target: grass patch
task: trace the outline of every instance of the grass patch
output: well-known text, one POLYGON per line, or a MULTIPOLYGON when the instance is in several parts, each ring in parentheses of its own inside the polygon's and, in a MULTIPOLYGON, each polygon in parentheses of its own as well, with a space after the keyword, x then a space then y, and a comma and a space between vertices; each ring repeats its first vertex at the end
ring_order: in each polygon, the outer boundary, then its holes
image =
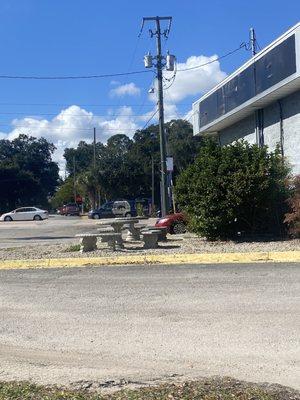
MULTIPOLYGON (((215 378, 192 382, 188 382, 175 384, 163 384, 159 386, 151 387, 145 387, 133 390, 120 390, 113 393, 103 394, 85 390, 71 390, 53 387, 41 386, 26 382, 0 382, 0 400, 105 400, 205 400, 296 400, 300 399, 300 393, 292 389, 286 388, 279 385, 272 385, 264 384, 260 385, 237 381, 230 378, 215 378)), ((90 386, 95 390, 95 385, 90 386)))
POLYGON ((65 252, 75 252, 80 251, 80 244, 74 244, 76 245, 72 245, 65 249, 65 252))

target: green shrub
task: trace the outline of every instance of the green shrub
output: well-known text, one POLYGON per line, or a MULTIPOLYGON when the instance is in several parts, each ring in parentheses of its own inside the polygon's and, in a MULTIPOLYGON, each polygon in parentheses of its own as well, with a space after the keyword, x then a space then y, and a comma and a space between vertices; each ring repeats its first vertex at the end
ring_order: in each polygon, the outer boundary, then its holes
POLYGON ((144 212, 143 205, 139 203, 136 205, 136 207, 137 215, 140 216, 144 216, 144 212))
POLYGON ((290 212, 286 213, 284 222, 287 224, 288 232, 291 237, 298 238, 300 237, 300 175, 296 175, 290 182, 291 194, 290 198, 288 199, 289 211, 290 212))
POLYGON ((199 154, 194 163, 185 170, 179 177, 176 184, 176 193, 177 201, 181 207, 189 215, 190 223, 190 229, 200 235, 212 240, 233 238, 239 231, 245 234, 263 234, 282 235, 284 231, 283 219, 286 211, 286 203, 289 193, 286 183, 289 171, 288 167, 281 156, 278 148, 273 152, 268 152, 267 147, 260 147, 241 141, 222 147, 212 140, 206 140, 200 150, 199 154))

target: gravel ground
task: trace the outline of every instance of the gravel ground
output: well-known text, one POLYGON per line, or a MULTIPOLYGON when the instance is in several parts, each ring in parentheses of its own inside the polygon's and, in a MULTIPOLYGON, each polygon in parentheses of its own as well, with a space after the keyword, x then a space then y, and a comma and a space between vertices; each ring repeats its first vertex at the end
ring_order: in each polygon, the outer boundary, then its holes
MULTIPOLYGON (((48 245, 35 245, 33 241, 31 244, 23 247, 8 247, 0 250, 0 260, 34 259, 49 258, 93 257, 110 256, 115 255, 162 254, 187 253, 218 253, 241 252, 257 252, 280 251, 291 251, 300 250, 300 239, 276 241, 246 241, 242 242, 226 241, 220 241, 210 242, 198 237, 188 233, 184 235, 168 235, 168 241, 164 243, 159 243, 159 248, 151 250, 143 250, 141 242, 129 243, 124 242, 126 248, 120 251, 113 252, 107 248, 106 244, 98 244, 98 250, 83 254, 78 251, 69 251, 72 244, 48 245)), ((78 240, 74 239, 73 245, 78 244, 78 240)))
POLYGON ((274 384, 259 384, 241 381, 230 378, 215 377, 215 378, 189 382, 180 382, 170 383, 152 382, 152 385, 139 385, 135 383, 126 382, 116 385, 113 391, 107 393, 105 388, 114 386, 115 381, 109 381, 107 385, 95 382, 84 381, 73 388, 61 388, 50 386, 38 386, 28 382, 0 382, 0 400, 20 399, 25 400, 40 400, 44 399, 55 400, 73 399, 74 400, 146 400, 150 399, 157 400, 181 400, 186 399, 191 400, 198 399, 215 400, 219 399, 226 400, 299 400, 300 396, 299 392, 290 388, 274 384))

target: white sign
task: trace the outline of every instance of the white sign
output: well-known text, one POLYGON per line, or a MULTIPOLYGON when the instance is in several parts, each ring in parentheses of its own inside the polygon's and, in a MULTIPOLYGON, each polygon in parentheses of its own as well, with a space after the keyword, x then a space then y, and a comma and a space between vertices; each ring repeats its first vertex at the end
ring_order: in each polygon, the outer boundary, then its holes
POLYGON ((167 171, 169 172, 173 172, 174 166, 173 157, 167 157, 166 160, 167 171))

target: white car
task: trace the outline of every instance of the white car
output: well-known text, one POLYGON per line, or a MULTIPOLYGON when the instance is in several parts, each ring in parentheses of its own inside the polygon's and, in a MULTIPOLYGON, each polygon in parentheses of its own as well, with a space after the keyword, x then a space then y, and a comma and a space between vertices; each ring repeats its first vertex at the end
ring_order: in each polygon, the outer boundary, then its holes
POLYGON ((38 221, 49 218, 48 217, 48 212, 45 210, 40 209, 35 207, 22 207, 8 213, 2 214, 0 218, 0 221, 18 221, 33 220, 38 221))

